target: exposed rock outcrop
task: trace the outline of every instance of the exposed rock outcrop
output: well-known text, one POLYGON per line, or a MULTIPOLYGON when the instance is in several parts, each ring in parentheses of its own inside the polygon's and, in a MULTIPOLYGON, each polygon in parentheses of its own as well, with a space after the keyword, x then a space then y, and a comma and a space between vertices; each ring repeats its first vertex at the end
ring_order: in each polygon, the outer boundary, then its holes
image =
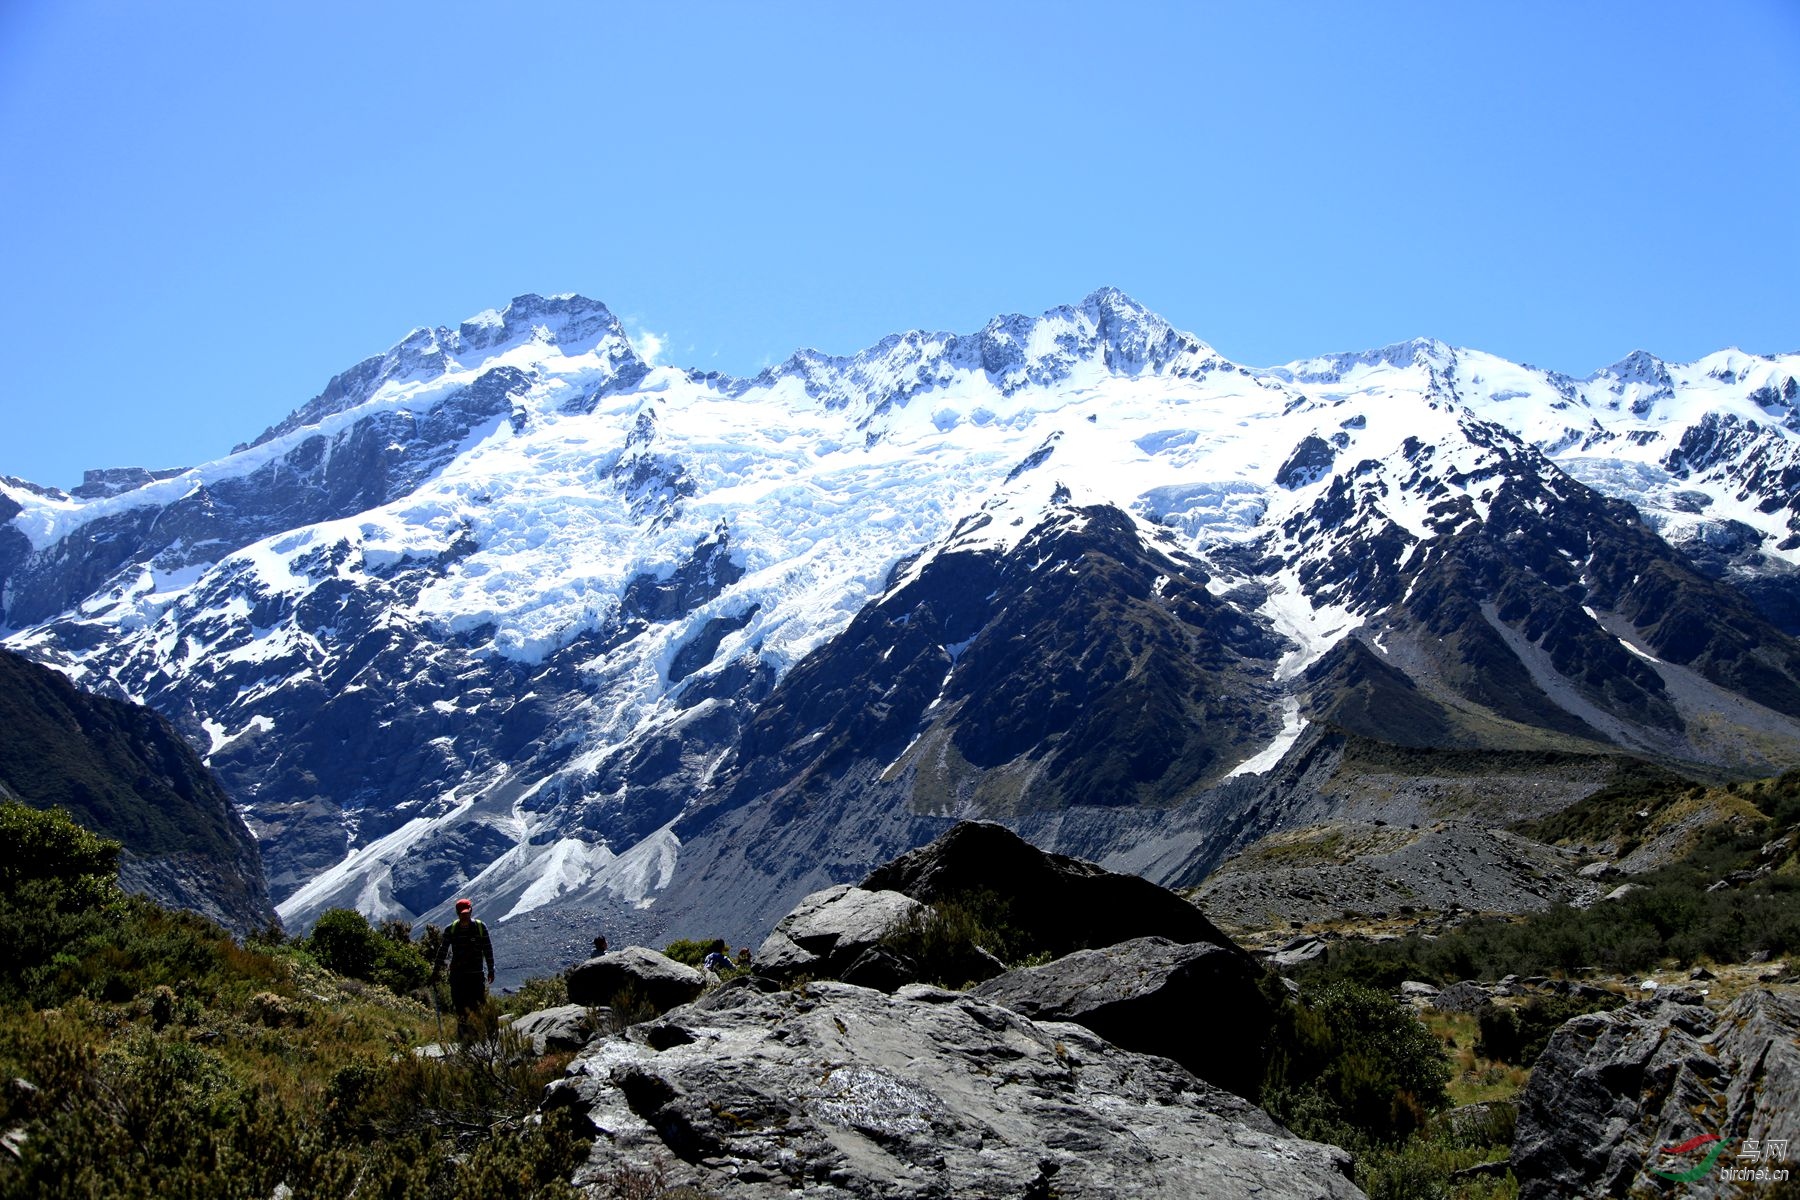
POLYGON ((970 992, 1037 1021, 1075 1021, 1125 1049, 1168 1056, 1210 1082, 1238 1094, 1255 1097, 1263 1072, 1263 1051, 1271 1023, 1271 1005, 1257 986, 1261 971, 1237 948, 1207 943, 1181 945, 1160 937, 1136 939, 1101 949, 1076 952, 1041 966, 1015 970, 979 985, 970 992))
POLYGON ((1172 1061, 1118 1049, 1076 1024, 1038 1023, 977 997, 912 984, 891 995, 834 981, 786 992, 731 985, 582 1053, 546 1100, 583 1113, 595 1138, 591 1159, 575 1183, 605 1183, 623 1172, 661 1172, 670 1186, 689 1185, 712 1197, 884 1197, 1236 1197, 1346 1200, 1363 1195, 1347 1178, 1349 1159, 1341 1150, 1296 1138, 1255 1107, 1194 1077, 1172 1061))
POLYGON ((1062 955, 1078 949, 1107 946, 1139 937, 1159 936, 1181 944, 1203 942, 1235 949, 1234 943, 1191 903, 1141 877, 1108 871, 1090 862, 1041 851, 1001 824, 963 821, 932 842, 872 872, 860 886, 869 891, 892 890, 929 904, 990 890, 1007 901, 1007 922, 1022 932, 1036 949, 1062 955))
POLYGON ((754 964, 758 972, 783 979, 806 975, 816 978, 838 978, 894 928, 923 906, 917 900, 895 891, 869 891, 844 884, 808 895, 789 915, 781 920, 756 953, 754 964))
POLYGON ((704 990, 706 979, 702 972, 645 947, 629 947, 593 958, 568 969, 565 976, 569 999, 573 1004, 589 1006, 610 1006, 634 999, 653 1008, 660 1013, 695 999, 704 990))
POLYGON ((1519 1098, 1517 1130, 1511 1162, 1524 1200, 1583 1195, 1633 1195, 1699 1168, 1723 1141, 1723 1151, 1701 1177, 1686 1183, 1686 1196, 1738 1195, 1725 1169, 1785 1166, 1760 1157, 1772 1139, 1800 1148, 1800 996, 1775 990, 1751 990, 1716 1015, 1700 1004, 1697 992, 1667 988, 1655 998, 1605 1013, 1592 1013, 1569 1020, 1552 1037, 1519 1098), (1755 1141, 1756 1160, 1741 1159, 1755 1141))
POLYGON ((531 1042, 534 1053, 542 1054, 552 1051, 579 1050, 608 1027, 611 1016, 610 1011, 579 1004, 569 1004, 527 1013, 510 1023, 510 1030, 531 1042))

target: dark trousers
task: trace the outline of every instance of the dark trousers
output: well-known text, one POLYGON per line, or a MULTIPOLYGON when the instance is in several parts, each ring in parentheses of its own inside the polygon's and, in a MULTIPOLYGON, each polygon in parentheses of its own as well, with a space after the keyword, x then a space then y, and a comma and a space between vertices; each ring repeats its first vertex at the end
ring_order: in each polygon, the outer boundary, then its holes
POLYGON ((478 973, 452 973, 449 977, 449 983, 452 1007, 456 1014, 459 1040, 469 1041, 475 1032, 474 1014, 480 1010, 486 998, 486 986, 484 977, 478 973))

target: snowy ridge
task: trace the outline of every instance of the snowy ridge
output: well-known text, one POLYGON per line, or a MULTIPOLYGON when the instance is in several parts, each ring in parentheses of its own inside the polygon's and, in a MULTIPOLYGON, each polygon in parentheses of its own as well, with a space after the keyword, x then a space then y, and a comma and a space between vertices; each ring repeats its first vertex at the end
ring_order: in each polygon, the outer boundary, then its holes
MULTIPOLYGON (((117 495, 84 499, 0 480, 23 550, 0 540, 0 568, 52 561, 94 522, 187 501, 403 414, 418 424, 487 381, 506 401, 474 424, 417 485, 380 504, 232 545, 152 548, 80 594, 61 615, 14 630, 6 642, 176 715, 221 763, 272 781, 277 741, 333 717, 351 731, 386 727, 425 764, 399 783, 371 775, 299 838, 293 814, 315 798, 284 783, 239 801, 271 847, 298 841, 280 911, 298 924, 337 902, 384 915, 424 915, 444 900, 407 873, 427 854, 442 854, 457 887, 476 879, 515 916, 602 891, 643 906, 670 880, 681 846, 669 827, 688 791, 648 797, 640 761, 683 756, 683 789, 704 785, 756 695, 943 553, 1014 551, 1035 528, 1097 503, 1130 513, 1143 534, 1202 563, 1215 596, 1245 588, 1250 612, 1289 643, 1272 682, 1285 688, 1364 622, 1403 598, 1398 574, 1430 559, 1438 540, 1482 524, 1508 487, 1555 500, 1579 481, 1636 504, 1668 539, 1731 537, 1765 566, 1800 567, 1800 359, 1724 351, 1682 366, 1639 353, 1582 381, 1427 340, 1261 369, 1241 368, 1111 288, 1035 317, 999 317, 972 335, 904 333, 847 358, 806 351, 748 381, 643 363, 606 306, 577 297, 523 297, 451 328, 421 329, 345 374, 290 418, 231 456, 117 495), (400 734, 416 712, 436 723, 400 734)), ((1268 771, 1305 728, 1291 697, 1274 743, 1245 749, 1230 775, 1268 771)))

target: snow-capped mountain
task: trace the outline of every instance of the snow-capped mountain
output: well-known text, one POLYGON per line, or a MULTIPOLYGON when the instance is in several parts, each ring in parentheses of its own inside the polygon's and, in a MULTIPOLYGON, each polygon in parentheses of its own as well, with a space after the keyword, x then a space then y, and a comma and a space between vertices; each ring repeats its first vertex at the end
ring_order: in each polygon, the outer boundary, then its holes
POLYGON ((294 925, 346 902, 373 914, 441 918, 449 898, 479 889, 496 919, 604 910, 612 921, 685 919, 745 937, 809 886, 840 879, 929 837, 952 815, 993 814, 1066 846, 1166 877, 1193 870, 1290 811, 1320 731, 1345 731, 1390 745, 1631 754, 1743 771, 1800 763, 1800 357, 1722 352, 1683 366, 1639 353, 1582 381, 1427 340, 1257 370, 1232 363, 1115 290, 1038 316, 997 318, 974 335, 903 333, 846 359, 805 351, 748 381, 645 363, 605 306, 579 297, 523 297, 452 329, 416 330, 229 457, 181 472, 97 471, 73 494, 0 480, 0 602, 9 646, 170 715, 208 756, 259 837, 281 913, 294 925))

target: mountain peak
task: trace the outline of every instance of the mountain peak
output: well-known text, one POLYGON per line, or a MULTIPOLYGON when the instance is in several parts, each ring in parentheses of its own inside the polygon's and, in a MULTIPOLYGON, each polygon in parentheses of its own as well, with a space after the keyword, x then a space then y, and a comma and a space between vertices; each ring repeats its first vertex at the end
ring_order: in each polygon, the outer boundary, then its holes
POLYGON ((1594 373, 1589 379, 1611 378, 1622 384, 1641 383, 1660 387, 1667 386, 1670 382, 1666 364, 1656 356, 1642 349, 1636 349, 1617 362, 1594 373))
POLYGON ((571 292, 548 297, 530 293, 514 297, 503 310, 487 309, 466 319, 455 328, 418 326, 392 347, 333 377, 317 396, 249 444, 259 445, 367 402, 387 383, 436 377, 459 367, 458 357, 473 354, 491 357, 533 340, 546 342, 571 357, 604 348, 615 375, 641 376, 644 365, 633 350, 625 329, 605 304, 571 292))
POLYGON ((1402 369, 1420 365, 1439 370, 1447 369, 1455 363, 1457 357, 1455 349, 1439 339, 1417 337, 1370 350, 1329 354, 1271 369, 1271 374, 1291 382, 1318 383, 1339 381, 1358 368, 1374 368, 1384 366, 1402 369))
POLYGON ((1061 305, 1034 316, 1016 313, 994 316, 977 332, 959 335, 915 330, 887 337, 847 358, 804 349, 754 379, 737 383, 738 390, 771 385, 787 377, 800 379, 809 394, 833 407, 866 402, 876 411, 948 382, 960 373, 982 373, 1004 395, 1029 387, 1054 385, 1068 378, 1083 364, 1097 364, 1113 375, 1166 374, 1187 377, 1221 361, 1210 346, 1181 331, 1119 289, 1102 286, 1074 306, 1061 305))
POLYGON ((513 298, 503 310, 488 309, 461 322, 454 336, 455 350, 488 350, 524 339, 541 329, 550 341, 567 351, 589 348, 610 336, 626 340, 625 330, 604 303, 570 292, 547 297, 529 293, 513 298))
POLYGON ((1167 323, 1164 319, 1117 287, 1107 285, 1096 289, 1083 299, 1079 307, 1094 317, 1097 322, 1103 318, 1117 321, 1167 323))

